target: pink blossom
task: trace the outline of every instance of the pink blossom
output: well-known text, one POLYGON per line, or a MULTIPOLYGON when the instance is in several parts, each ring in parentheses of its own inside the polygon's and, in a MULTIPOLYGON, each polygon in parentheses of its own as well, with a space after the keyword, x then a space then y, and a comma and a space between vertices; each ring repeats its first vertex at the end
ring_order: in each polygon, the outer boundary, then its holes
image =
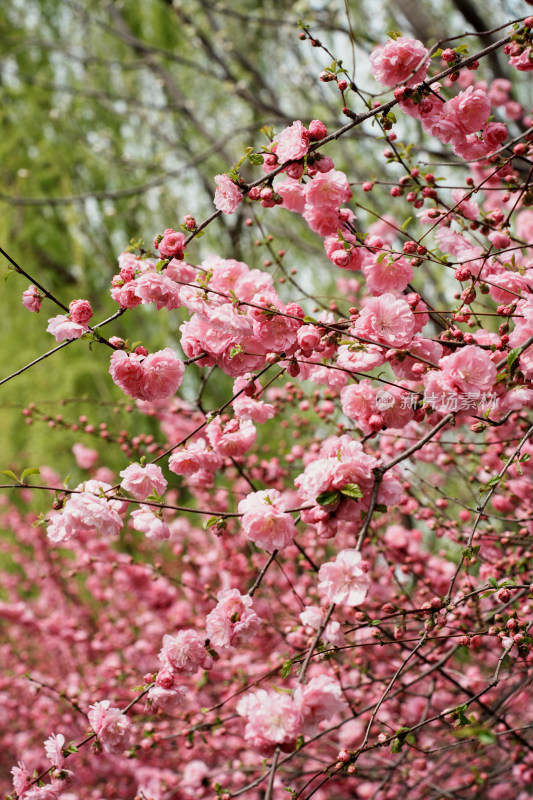
POLYGON ((263 423, 275 416, 276 410, 274 406, 252 396, 246 391, 240 391, 251 386, 258 394, 262 391, 259 382, 254 382, 251 375, 245 375, 236 378, 233 387, 233 394, 241 393, 232 401, 232 404, 235 415, 238 419, 248 419, 258 423, 263 423))
POLYGON ((208 425, 206 430, 208 439, 213 449, 222 457, 236 457, 244 455, 254 443, 257 433, 254 424, 249 420, 231 420, 224 427, 219 415, 208 425))
POLYGON ((491 122, 486 125, 483 132, 483 140, 493 149, 499 148, 507 138, 508 134, 507 128, 503 123, 491 122))
POLYGON ((442 358, 439 363, 442 369, 442 376, 445 381, 456 390, 463 393, 474 392, 488 392, 494 384, 497 374, 497 369, 490 357, 490 353, 474 345, 469 345, 448 356, 442 358))
POLYGON ((529 209, 524 209, 517 214, 515 222, 518 237, 529 244, 533 242, 533 210, 529 209))
POLYGON ((34 786, 25 792, 24 796, 24 800, 58 800, 60 790, 59 786, 54 786, 50 784, 46 784, 42 786, 34 786))
POLYGON ((134 353, 129 355, 121 350, 114 352, 111 356, 109 371, 115 384, 121 388, 125 394, 144 400, 144 372, 141 358, 134 353))
POLYGON ((318 576, 320 580, 318 590, 328 603, 339 603, 351 606, 359 606, 366 597, 370 583, 370 579, 366 571, 366 566, 362 560, 361 554, 356 549, 347 549, 339 552, 334 561, 323 564, 319 570, 318 576))
POLYGON ((309 147, 310 135, 308 130, 302 124, 299 120, 280 132, 277 137, 277 145, 276 154, 280 164, 290 161, 295 161, 303 157, 307 152, 309 147))
POLYGON ((166 229, 160 239, 159 235, 154 241, 154 247, 158 250, 161 257, 164 258, 170 258, 175 257, 179 259, 183 258, 183 254, 186 238, 183 232, 176 232, 172 229, 166 229))
POLYGON ((44 745, 46 756, 53 766, 61 770, 65 762, 65 757, 63 751, 66 741, 64 735, 60 733, 61 734, 52 734, 44 743, 44 745))
MULTIPOLYGON (((345 639, 342 627, 338 621, 330 621, 326 626, 321 637, 324 642, 335 646, 342 647, 345 643, 345 639)), ((325 610, 317 606, 307 606, 304 612, 300 613, 300 619, 303 625, 311 627, 312 629, 317 630, 321 627, 325 614, 325 610)))
POLYGON ((145 500, 150 494, 154 493, 161 495, 166 491, 167 484, 160 467, 155 464, 146 464, 145 466, 135 463, 130 465, 119 473, 123 479, 121 483, 122 488, 138 500, 145 500))
POLYGON ((407 262, 405 258, 390 255, 380 259, 373 255, 365 259, 361 268, 366 280, 369 290, 375 294, 382 294, 386 292, 400 292, 404 290, 413 277, 413 270, 411 264, 407 262))
POLYGON ((414 75, 410 75, 428 54, 428 51, 420 41, 406 37, 400 37, 393 41, 389 39, 384 45, 380 45, 371 52, 370 63, 371 72, 378 82, 385 86, 391 86, 401 83, 408 86, 413 86, 424 79, 430 62, 427 58, 414 75))
POLYGON ((174 452, 169 459, 169 469, 176 474, 190 477, 201 470, 207 470, 213 472, 220 468, 222 464, 222 459, 219 454, 212 450, 208 450, 206 441, 200 438, 193 442, 189 442, 186 446, 174 452))
POLYGON ((144 380, 143 395, 142 399, 151 401, 168 398, 174 395, 182 382, 185 369, 183 362, 179 359, 170 347, 147 356, 143 362, 144 380))
POLYGON ((303 719, 303 733, 311 737, 317 732, 319 723, 326 720, 330 720, 337 713, 346 709, 347 704, 343 697, 341 688, 338 681, 327 675, 321 675, 311 679, 306 685, 298 685, 294 693, 294 701, 300 708, 303 719))
POLYGON ((59 315, 48 320, 48 324, 46 331, 52 334, 56 339, 59 344, 66 340, 71 340, 80 338, 88 329, 87 325, 74 322, 65 315, 59 315))
POLYGON ((129 746, 132 726, 128 717, 117 708, 110 708, 110 700, 105 700, 91 705, 88 715, 89 721, 101 744, 105 752, 112 754, 120 754, 129 746))
POLYGON ((225 174, 220 174, 215 176, 215 181, 217 188, 215 192, 214 203, 216 208, 226 214, 233 214, 237 208, 243 197, 242 193, 232 180, 225 174))
POLYGON ((274 185, 275 190, 283 199, 282 206, 293 212, 303 214, 305 203, 305 186, 298 181, 287 177, 283 182, 279 182, 274 185))
POLYGON ((97 450, 85 447, 82 443, 77 443, 72 446, 72 451, 75 457, 77 465, 82 469, 88 470, 92 468, 99 459, 99 454, 97 450))
POLYGON ((512 55, 509 59, 509 64, 514 67, 519 71, 529 71, 533 70, 533 61, 532 52, 528 47, 520 53, 516 55, 512 55))
POLYGON ((98 534, 105 536, 117 536, 121 529, 124 522, 117 510, 117 504, 100 496, 95 496, 90 490, 72 494, 66 503, 61 513, 54 514, 51 518, 47 530, 48 538, 55 543, 66 541, 75 536, 86 536, 98 534))
POLYGON ((113 299, 116 302, 123 308, 133 308, 141 304, 142 300, 136 293, 136 288, 135 281, 131 281, 123 285, 112 286, 110 292, 113 299))
POLYGON ((159 541, 167 540, 170 536, 170 529, 167 523, 159 516, 152 511, 150 507, 146 506, 142 506, 131 513, 131 517, 133 528, 138 531, 145 534, 148 539, 159 541))
POLYGON ((41 308, 42 297, 38 290, 34 285, 30 285, 28 289, 23 292, 22 297, 22 305, 31 312, 39 313, 41 308))
POLYGON ((71 320, 76 323, 83 325, 87 324, 93 315, 93 311, 90 302, 81 298, 73 301, 69 304, 69 309, 71 320))
POLYGON ((338 170, 332 170, 325 174, 319 173, 310 181, 305 185, 305 200, 307 205, 318 206, 322 209, 327 208, 333 208, 337 209, 342 203, 346 202, 351 198, 352 194, 346 174, 338 170))
POLYGON ((222 647, 237 646, 243 644, 255 635, 262 621, 253 609, 253 599, 248 595, 241 595, 238 589, 220 591, 217 596, 218 604, 206 617, 206 633, 212 645, 216 647, 222 647))
POLYGON ((359 317, 353 327, 354 331, 363 337, 373 339, 397 347, 402 347, 409 343, 415 331, 416 321, 407 302, 391 293, 386 293, 379 297, 371 298, 364 306, 359 317))
POLYGON ((147 271, 135 281, 135 293, 140 299, 143 304, 154 303, 157 310, 164 308, 168 310, 176 309, 181 306, 180 293, 180 287, 168 275, 147 271))
POLYGON ((276 745, 280 745, 283 751, 289 752, 295 748, 297 737, 302 733, 302 715, 298 705, 291 696, 270 692, 261 689, 247 695, 241 699, 237 705, 237 712, 247 719, 244 735, 251 746, 262 754, 267 756, 273 753, 276 745))
POLYGON ((337 365, 349 371, 360 371, 367 372, 384 364, 385 360, 383 349, 375 345, 360 344, 362 345, 353 344, 355 345, 340 345, 337 351, 337 365))
POLYGON ((189 689, 183 684, 177 683, 175 673, 168 669, 163 668, 158 674, 156 681, 156 685, 151 687, 148 693, 147 698, 149 704, 156 708, 160 708, 167 712, 173 711, 178 706, 182 704, 189 689))
POLYGON ((17 794, 21 795, 30 788, 32 776, 31 775, 31 771, 25 765, 23 761, 19 761, 17 765, 10 770, 13 777, 13 786, 17 794))
POLYGON ((191 675, 195 673, 200 669, 210 669, 212 665, 212 659, 207 652, 204 645, 204 639, 195 631, 191 629, 179 631, 175 637, 167 634, 163 636, 163 647, 158 656, 163 665, 182 674, 191 675))
POLYGON ((482 129, 491 113, 491 106, 489 98, 486 92, 481 89, 476 89, 470 87, 444 104, 443 113, 449 116, 464 134, 470 134, 482 129))
POLYGON ((259 547, 270 552, 284 548, 290 544, 297 532, 292 516, 285 512, 285 504, 279 491, 272 489, 251 493, 239 503, 238 510, 243 516, 241 522, 246 538, 253 542, 259 547))
POLYGON ((164 274, 173 281, 183 283, 190 283, 194 281, 196 277, 196 269, 185 261, 174 258, 168 263, 164 274))

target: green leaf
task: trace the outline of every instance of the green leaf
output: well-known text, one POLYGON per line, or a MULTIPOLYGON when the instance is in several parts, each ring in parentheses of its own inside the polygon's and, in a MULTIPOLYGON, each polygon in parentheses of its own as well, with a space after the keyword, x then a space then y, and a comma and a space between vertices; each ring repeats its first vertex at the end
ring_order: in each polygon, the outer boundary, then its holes
POLYGON ((386 505, 381 503, 377 503, 375 506, 375 510, 379 512, 385 513, 388 510, 386 505))
POLYGON ((319 505, 325 506, 332 505, 338 502, 340 498, 340 492, 337 490, 330 491, 326 491, 322 492, 317 496, 316 501, 319 505))
POLYGON ((207 530, 212 527, 216 525, 219 521, 223 520, 223 518, 216 516, 212 516, 205 522, 204 522, 202 526, 204 530, 207 530))
POLYGON ((496 579, 492 577, 490 577, 487 579, 489 584, 495 589, 498 589, 498 583, 496 579))
POLYGON ((31 475, 37 474, 41 474, 39 468, 27 468, 22 471, 21 477, 20 479, 23 484, 25 482, 25 478, 31 475))
POLYGON ((259 165, 263 164, 264 160, 264 159, 263 155, 256 153, 248 153, 247 157, 251 164, 255 165, 259 165))
POLYGON ((303 321, 304 322, 310 324, 316 324, 316 319, 310 316, 304 316, 303 321))
POLYGON ((521 352, 521 348, 514 348, 508 353, 507 358, 507 366, 511 369, 513 365, 519 357, 521 352))
POLYGON ((280 671, 281 675, 283 678, 287 678, 291 674, 292 666, 292 661, 290 657, 287 657, 282 666, 280 671))
POLYGON ((12 479, 18 483, 20 483, 20 481, 12 470, 7 469, 5 470, 0 470, 0 474, 2 474, 12 479))
POLYGON ((363 498, 363 493, 358 485, 353 483, 349 483, 344 486, 340 491, 341 494, 347 497, 354 499, 359 499, 363 498))
POLYGON ((402 224, 400 227, 401 232, 405 232, 406 229, 409 224, 413 218, 412 216, 409 216, 402 224))
POLYGON ((461 44, 454 48, 455 52, 463 54, 467 54, 468 52, 468 46, 465 44, 461 44))
POLYGON ((485 729, 481 729, 477 731, 477 737, 480 743, 486 745, 494 744, 496 741, 496 737, 492 731, 485 729))
POLYGON ((381 264, 381 262, 387 257, 387 253, 388 252, 384 251, 380 253, 377 259, 377 263, 381 264))

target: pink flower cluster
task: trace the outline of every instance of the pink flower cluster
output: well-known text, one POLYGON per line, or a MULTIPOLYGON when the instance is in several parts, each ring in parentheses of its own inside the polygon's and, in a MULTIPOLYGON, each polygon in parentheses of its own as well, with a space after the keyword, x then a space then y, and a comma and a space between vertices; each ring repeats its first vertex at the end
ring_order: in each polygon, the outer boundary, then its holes
POLYGON ((128 354, 121 350, 113 353, 111 357, 109 371, 115 384, 121 388, 125 394, 138 399, 150 401, 165 399, 173 396, 181 384, 185 369, 183 362, 179 359, 170 347, 146 356, 140 356, 135 353, 128 354))
POLYGON ((245 499, 240 501, 238 507, 239 513, 243 514, 242 521, 243 530, 247 539, 253 542, 259 547, 270 552, 281 549, 290 545, 297 532, 292 516, 285 509, 285 503, 279 491, 273 489, 250 493, 245 499))
POLYGON ((122 488, 131 494, 135 499, 144 500, 150 495, 154 493, 161 496, 165 491, 167 486, 167 482, 163 475, 161 468, 155 464, 146 464, 145 466, 135 463, 130 465, 119 473, 123 479, 121 483, 122 488))
POLYGON ((366 597, 370 583, 370 578, 367 573, 368 565, 363 562, 360 552, 354 549, 346 549, 339 552, 334 560, 324 564, 320 567, 318 575, 319 579, 318 590, 325 602, 355 606, 361 605, 366 597))
MULTIPOLYGON (((471 85, 450 100, 444 101, 433 95, 425 95, 418 104, 409 98, 403 99, 402 90, 397 90, 401 108, 406 113, 421 120, 423 127, 433 136, 445 143, 451 143, 454 153, 464 159, 474 159, 483 157, 500 147, 507 137, 507 129, 503 123, 488 122, 491 112, 491 100, 484 88, 475 88, 471 85)), ((433 88, 437 91, 440 87, 437 83, 433 88)))
POLYGON ((110 700, 104 700, 91 705, 88 715, 89 721, 104 751, 111 754, 120 754, 129 746, 132 730, 131 720, 117 708, 110 707, 110 700))
POLYGON ((198 633, 191 629, 179 631, 175 637, 167 634, 163 635, 163 646, 158 657, 162 665, 156 677, 155 685, 151 687, 148 693, 148 701, 150 705, 169 712, 182 703, 188 690, 187 686, 179 681, 184 677, 193 675, 200 669, 209 670, 213 664, 213 660, 205 648, 204 642, 198 633))
POLYGON ((106 499, 105 492, 111 489, 111 485, 99 481, 91 480, 79 485, 76 491, 70 495, 62 510, 51 515, 47 529, 48 538, 55 543, 62 543, 75 537, 84 539, 95 535, 112 536, 117 536, 124 524, 119 512, 122 508, 122 502, 106 499))
MULTIPOLYGON (((302 520, 316 525, 319 536, 329 538, 335 536, 338 527, 352 533, 361 527, 361 512, 368 509, 374 483, 373 469, 379 465, 379 461, 375 456, 365 453, 361 444, 346 434, 339 437, 332 436, 325 440, 317 454, 309 454, 305 471, 296 477, 294 484, 298 489, 302 503, 313 505, 311 509, 301 511, 302 520), (346 494, 342 494, 344 488, 346 494)), ((397 503, 403 494, 400 482, 388 471, 381 481, 378 496, 378 502, 389 506, 397 503)))
POLYGON ((225 174, 215 175, 215 181, 217 188, 215 192, 214 203, 215 207, 220 211, 227 214, 233 214, 236 210, 243 197, 242 192, 230 178, 225 174))
POLYGON ((324 674, 311 679, 307 684, 298 686, 292 695, 281 694, 260 689, 243 697, 237 705, 237 713, 246 719, 244 735, 247 742, 263 756, 271 756, 278 745, 284 753, 295 750, 297 738, 302 735, 312 736, 316 733, 321 722, 328 721, 338 713, 346 709, 346 704, 339 684, 328 675, 324 674))
POLYGON ((386 43, 375 48, 370 55, 370 68, 373 75, 382 85, 389 87, 401 84, 408 86, 413 86, 424 79, 430 63, 429 52, 420 41, 407 37, 401 36, 394 40, 389 39, 386 43))
POLYGON ((248 595, 241 595, 238 589, 227 589, 219 592, 217 596, 218 604, 206 617, 206 632, 211 644, 215 647, 225 648, 238 646, 246 642, 256 634, 262 620, 253 609, 253 599, 248 595))

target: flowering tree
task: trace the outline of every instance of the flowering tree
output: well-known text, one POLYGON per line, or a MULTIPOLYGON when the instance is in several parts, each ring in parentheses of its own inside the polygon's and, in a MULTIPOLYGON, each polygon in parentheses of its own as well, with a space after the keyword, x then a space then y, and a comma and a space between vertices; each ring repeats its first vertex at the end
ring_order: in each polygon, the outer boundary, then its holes
MULTIPOLYGON (((13 778, 5 793, 26 800, 115 797, 167 800, 174 798, 359 798, 530 797, 533 769, 528 698, 532 614, 530 577, 533 372, 532 240, 532 120, 511 96, 512 82, 476 80, 482 60, 501 47, 516 73, 533 71, 533 16, 512 23, 483 50, 445 39, 431 48, 396 31, 370 55, 370 71, 386 93, 365 92, 305 24, 298 37, 325 54, 320 80, 340 96, 346 124, 330 132, 322 120, 294 121, 279 131, 265 128, 266 144, 248 149, 231 169, 214 177, 214 214, 199 223, 191 212, 156 236, 152 248, 137 240, 120 255, 110 290, 118 310, 96 325, 88 299, 64 301, 4 252, 13 270, 32 281, 21 302, 30 313, 57 307, 46 328, 58 344, 18 373, 66 348, 96 347, 109 351, 108 380, 121 389, 129 407, 159 422, 158 438, 56 417, 45 420, 120 446, 124 461, 118 475, 80 440, 73 450, 83 481, 56 474, 50 466, 5 469, 2 554, 7 574, 0 611, 3 627, 2 762, 13 778), (324 245, 324 270, 335 279, 338 297, 315 296, 294 277, 290 257, 264 229, 279 215, 299 215, 324 245), (195 258, 204 228, 245 207, 270 253, 261 270, 222 252, 195 258), (357 130, 379 131, 389 169, 357 182, 335 165, 335 143, 357 130), (181 315, 181 353, 169 346, 151 353, 135 337, 135 320, 143 305, 181 315), (410 117, 448 156, 425 172, 425 152, 404 141, 410 117), (232 386, 219 408, 206 408, 206 391, 226 376, 232 386), (387 192, 387 213, 369 212, 364 195, 387 192), (131 333, 125 339, 112 330, 120 316, 131 333)), ((24 412, 30 424, 39 413, 29 404, 24 412)))

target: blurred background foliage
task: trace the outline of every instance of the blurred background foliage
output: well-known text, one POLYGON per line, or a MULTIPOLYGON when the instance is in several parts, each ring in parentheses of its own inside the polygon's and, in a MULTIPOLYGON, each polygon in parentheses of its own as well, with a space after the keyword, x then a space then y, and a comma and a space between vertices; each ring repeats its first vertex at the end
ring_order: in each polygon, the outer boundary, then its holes
MULTIPOLYGON (((334 85, 319 83, 317 74, 330 63, 324 52, 298 40, 298 20, 302 20, 345 65, 360 86, 369 84, 363 56, 392 29, 432 44, 442 36, 486 29, 531 12, 523 0, 491 3, 490 22, 483 0, 295 0, 121 0, 8 0, 0 5, 0 245, 25 269, 66 303, 77 297, 90 298, 98 320, 117 310, 108 291, 118 255, 134 237, 150 244, 154 235, 168 227, 178 228, 187 212, 202 220, 213 211, 214 176, 235 164, 246 146, 267 143, 258 131, 267 124, 278 131, 296 119, 322 119, 331 130, 345 123, 341 99, 334 85)), ((61 414, 72 422, 82 413, 92 422, 108 421, 109 430, 154 433, 151 420, 123 411, 127 401, 107 376, 109 350, 79 341, 0 387, 0 424, 2 428, 2 466, 28 467, 48 463, 63 474, 72 470, 71 446, 81 435, 57 427, 52 438, 46 422, 27 426, 20 410, 32 401, 47 414, 61 414), (58 400, 79 399, 61 408, 58 400)), ((330 297, 336 292, 329 263, 324 258, 321 243, 297 216, 275 210, 262 216, 274 250, 287 249, 286 267, 299 270, 295 279, 304 291, 291 287, 290 299, 301 299, 307 291, 330 297)), ((24 311, 19 298, 29 282, 14 273, 2 287, 0 322, 3 346, 2 379, 56 344, 44 331, 47 318, 59 312, 46 300, 39 316, 24 311)), ((189 259, 195 263, 212 252, 246 261, 252 267, 262 266, 270 252, 256 243, 258 228, 245 226, 251 207, 244 203, 233 216, 221 217, 191 249, 189 259)), ((156 313, 144 307, 114 323, 106 333, 141 340, 150 350, 179 343, 180 313, 156 313)), ((383 173, 378 129, 368 127, 340 140, 331 151, 336 163, 355 182, 383 173)), ((427 149, 417 126, 407 120, 403 139, 440 161, 449 155, 427 149)), ((226 399, 229 378, 208 383, 205 406, 214 408, 226 399)), ((483 68, 486 80, 507 75, 502 54, 494 54, 483 68)), ((107 447, 104 461, 114 468, 124 467, 124 457, 117 446, 107 447)), ((387 192, 363 198, 379 214, 387 211, 387 192)), ((197 370, 186 390, 193 396, 197 370)), ((362 226, 372 218, 361 212, 362 226)), ((95 446, 87 434, 83 443, 95 446)), ((258 178, 260 167, 248 176, 258 178)), ((481 36, 483 46, 492 36, 481 36)))

